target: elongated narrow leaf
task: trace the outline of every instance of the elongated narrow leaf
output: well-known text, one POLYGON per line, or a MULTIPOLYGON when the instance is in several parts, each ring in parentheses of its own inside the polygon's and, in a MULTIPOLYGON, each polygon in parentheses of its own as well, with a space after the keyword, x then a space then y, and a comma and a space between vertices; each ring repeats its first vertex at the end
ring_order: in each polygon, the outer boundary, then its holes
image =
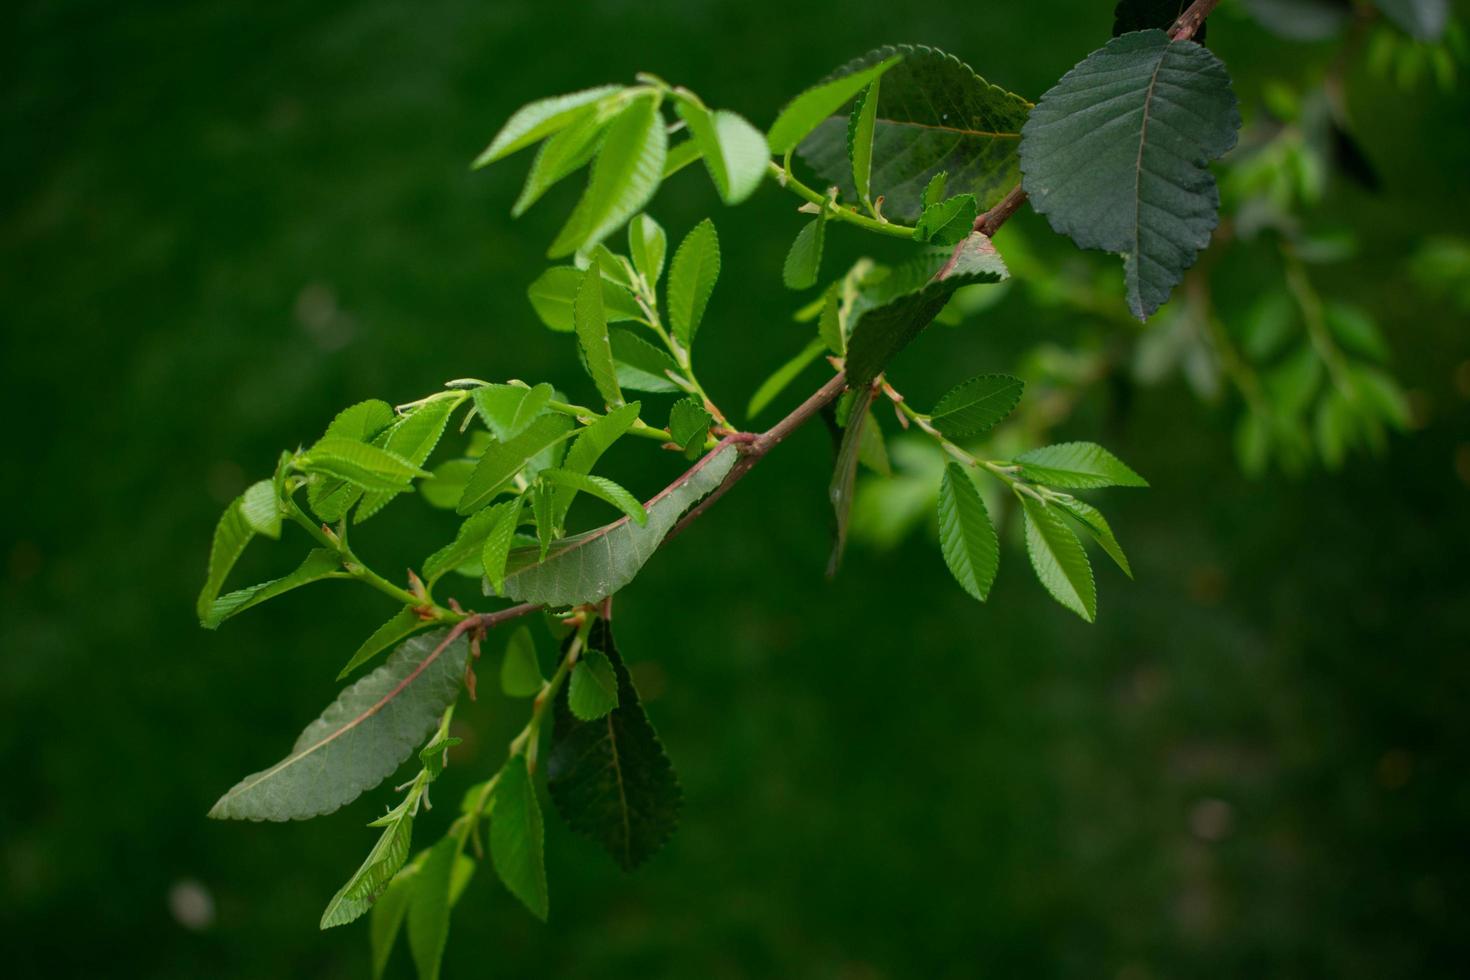
POLYGON ((486 504, 541 452, 571 435, 576 423, 568 417, 558 414, 546 414, 537 419, 524 431, 509 441, 493 443, 479 461, 466 486, 458 507, 459 514, 469 514, 486 504))
POLYGON ((1118 458, 1100 446, 1087 442, 1072 442, 1034 449, 1016 457, 1016 461, 1022 465, 1022 471, 1029 479, 1055 487, 1074 489, 1086 489, 1116 486, 1147 487, 1147 482, 1118 458))
POLYGON ((719 274, 721 261, 718 237, 714 224, 706 218, 693 228, 679 245, 672 262, 667 294, 668 313, 675 339, 686 351, 690 350, 719 274))
POLYGON ((998 568, 999 550, 997 535, 984 504, 969 475, 957 463, 949 463, 941 482, 938 506, 938 517, 941 548, 944 559, 954 577, 965 590, 981 601, 987 599, 998 568))
POLYGON ((523 626, 516 629, 508 641, 501 669, 500 678, 502 691, 510 697, 531 697, 540 692, 544 682, 539 666, 534 638, 527 627, 523 626))
POLYGON ((496 591, 503 587, 506 563, 523 509, 523 497, 517 496, 511 500, 495 505, 491 509, 496 513, 487 533, 481 551, 484 574, 496 591))
POLYGON ((468 640, 462 636, 449 643, 447 628, 405 640, 383 665, 349 687, 298 738, 289 755, 270 768, 246 777, 229 791, 213 807, 208 816, 219 819, 284 820, 305 819, 332 812, 388 777, 419 746, 434 728, 444 710, 458 695, 469 650, 468 640))
POLYGON ((871 181, 876 119, 882 78, 878 77, 871 82, 858 97, 849 118, 847 138, 848 149, 857 199, 864 202, 871 202, 871 181))
POLYGON ((1025 518, 1027 551, 1038 579, 1058 602, 1077 613, 1086 621, 1092 622, 1096 615, 1096 590, 1090 563, 1081 544, 1056 507, 1045 505, 1028 496, 1021 496, 1025 518))
POLYGON ((540 560, 545 560, 551 543, 560 532, 560 521, 555 514, 555 488, 538 480, 531 490, 531 496, 533 515, 537 530, 537 552, 540 560))
MULTIPOLYGON (((447 425, 450 414, 465 400, 462 392, 441 397, 422 405, 400 420, 388 431, 383 449, 404 459, 416 467, 422 467, 438 443, 447 425)), ((355 523, 361 523, 385 507, 398 493, 390 491, 375 491, 364 494, 355 512, 355 523)))
MULTIPOLYGON (((560 332, 573 332, 575 328, 574 313, 574 302, 583 277, 583 271, 571 266, 554 266, 542 273, 528 288, 528 297, 537 315, 548 328, 560 332)), ((604 278, 603 285, 603 302, 605 316, 609 322, 616 322, 642 319, 643 313, 627 290, 604 278)))
POLYGON ((820 274, 820 266, 824 243, 826 221, 824 217, 817 217, 803 226, 789 249, 783 267, 783 282, 788 289, 803 290, 816 284, 820 274))
POLYGON ((769 166, 770 154, 764 134, 736 113, 725 110, 711 111, 690 98, 681 98, 677 103, 677 110, 688 126, 692 140, 698 147, 712 181, 723 201, 731 205, 740 203, 750 196, 759 185, 769 166))
POLYGON ((446 573, 461 568, 472 560, 478 560, 483 548, 485 539, 499 518, 499 512, 492 508, 485 508, 472 515, 462 523, 453 540, 429 556, 423 563, 423 579, 431 585, 435 583, 446 573))
POLYGON ((1024 187, 1034 208, 1081 247, 1106 250, 1123 256, 1128 304, 1134 315, 1143 320, 1165 302, 1218 223, 1219 192, 1207 165, 1234 146, 1240 119, 1227 71, 1218 58, 1194 41, 1171 41, 1163 30, 1145 30, 1117 37, 1068 72, 1038 103, 1025 126, 1021 152, 1024 187))
POLYGON ((454 870, 460 842, 451 835, 441 839, 430 849, 412 882, 412 893, 408 909, 408 940, 419 980, 439 980, 443 952, 447 941, 451 908, 450 897, 454 870))
POLYGON ((851 390, 851 404, 828 490, 828 495, 835 512, 835 528, 834 543, 827 568, 827 576, 835 576, 844 554, 857 466, 860 456, 864 429, 872 417, 868 410, 873 398, 872 387, 866 385, 851 390))
POLYGON ((228 574, 256 532, 242 512, 243 496, 231 502, 222 514, 214 532, 205 583, 196 602, 196 612, 202 623, 210 618, 211 610, 228 574))
POLYGON ((665 181, 674 174, 700 159, 701 155, 701 149, 698 143, 692 139, 687 139, 669 148, 665 163, 664 174, 665 181))
POLYGON ((1133 578, 1130 565, 1108 522, 1099 510, 1086 502, 1074 498, 1066 501, 1058 501, 1057 505, 1084 527, 1108 555, 1129 578, 1133 578))
POLYGON ((488 146, 473 163, 474 168, 482 167, 531 145, 569 125, 584 108, 620 90, 620 86, 609 85, 592 88, 564 95, 537 100, 518 109, 507 121, 488 146))
POLYGON ((420 617, 413 609, 406 607, 401 609, 391 618, 366 639, 338 674, 336 680, 343 680, 360 666, 377 656, 382 651, 431 624, 420 617))
MULTIPOLYGON (((871 195, 884 197, 883 213, 889 217, 911 222, 921 214, 923 192, 937 173, 946 172, 948 194, 972 194, 982 208, 991 206, 1007 192, 1018 176, 1016 152, 1030 105, 1026 100, 987 82, 956 57, 930 47, 902 45, 875 50, 841 69, 851 78, 896 57, 902 60, 883 74, 876 99, 871 165, 871 195)), ((846 199, 858 199, 849 149, 848 117, 835 116, 822 122, 800 145, 801 156, 827 182, 837 184, 846 199)))
POLYGON ((746 410, 747 418, 754 418, 797 378, 805 368, 818 359, 826 349, 826 344, 820 339, 812 341, 792 358, 778 368, 758 387, 752 396, 746 410))
POLYGON ((899 63, 902 56, 896 53, 854 72, 842 73, 807 90, 796 97, 780 113, 766 135, 771 152, 779 156, 792 151, 811 132, 877 78, 899 63))
MULTIPOLYGON (((615 409, 580 431, 571 445, 563 462, 562 469, 572 473, 589 474, 602 455, 638 421, 641 403, 633 402, 615 409)), ((577 487, 562 483, 556 486, 553 498, 552 519, 559 527, 577 492, 577 487)))
POLYGON ((322 930, 352 922, 370 909, 408 858, 411 845, 413 817, 405 805, 401 805, 389 816, 382 834, 360 867, 329 902, 320 920, 322 930))
POLYGON ((510 598, 558 607, 598 601, 630 583, 683 513, 719 486, 734 464, 739 453, 733 444, 704 458, 681 481, 646 503, 648 522, 641 526, 626 518, 586 533, 552 542, 544 560, 539 560, 536 548, 519 549, 512 552, 504 594, 510 598))
POLYGON ((628 224, 629 253, 636 270, 645 280, 650 291, 655 288, 663 272, 667 245, 667 239, 663 228, 648 214, 639 214, 628 224))
POLYGON ((952 439, 975 436, 984 433, 1011 414, 1018 403, 1025 385, 1020 379, 1002 374, 989 374, 975 377, 953 388, 940 399, 931 414, 931 422, 941 433, 952 439))
POLYGON ((339 437, 326 437, 311 447, 298 461, 298 465, 307 472, 321 473, 338 478, 366 490, 398 491, 405 488, 414 477, 428 477, 430 474, 403 457, 373 445, 339 437))
POLYGON ((407 912, 412 893, 412 885, 419 869, 419 863, 415 862, 402 869, 393 877, 388 886, 371 907, 370 928, 370 941, 373 976, 374 980, 380 980, 384 973, 398 935, 407 912))
POLYGON ((691 396, 675 403, 670 409, 669 430, 673 442, 679 445, 691 458, 698 455, 708 435, 713 419, 709 412, 699 400, 691 396))
POLYGON ((301 565, 285 576, 226 594, 213 601, 200 624, 208 629, 215 629, 224 621, 254 606, 301 586, 333 577, 346 577, 339 554, 331 550, 318 548, 311 551, 301 565))
POLYGON ((583 359, 599 393, 608 407, 618 407, 624 400, 617 382, 606 317, 602 300, 601 274, 596 267, 588 267, 574 305, 574 322, 583 359))
POLYGON ((493 815, 490 830, 490 850, 497 873, 507 888, 534 914, 544 922, 548 914, 548 891, 544 860, 544 829, 539 804, 522 755, 515 755, 507 761, 501 771, 494 793, 493 815))
POLYGON ((585 193, 550 249, 551 258, 566 256, 600 242, 642 209, 655 192, 661 180, 667 149, 667 135, 654 96, 634 98, 609 125, 592 166, 591 175, 585 193))
POLYGON ((847 347, 847 369, 850 385, 867 385, 885 370, 890 360, 918 336, 943 308, 956 289, 965 285, 1000 281, 1008 275, 1005 266, 987 236, 974 232, 958 247, 957 257, 949 268, 915 290, 903 293, 863 312, 853 327, 847 347))
POLYGON ((648 518, 645 509, 635 496, 614 481, 602 477, 560 469, 553 468, 540 471, 540 480, 586 493, 601 499, 622 511, 639 525, 646 525, 648 518))
POLYGON ((511 209, 512 217, 520 217, 553 186, 589 164, 600 147, 610 119, 597 104, 580 111, 567 127, 554 135, 541 146, 526 177, 521 191, 511 209))
POLYGON ((574 717, 581 721, 594 721, 604 717, 618 706, 618 679, 612 663, 601 651, 590 649, 584 652, 574 668, 568 683, 568 705, 574 717))
POLYGON ((547 783, 555 808, 573 830, 591 838, 607 850, 622 869, 630 871, 656 853, 676 829, 681 797, 679 784, 668 758, 640 703, 639 697, 605 620, 597 621, 590 632, 588 644, 605 655, 617 676, 617 708, 596 721, 579 721, 570 708, 568 693, 557 698, 551 745, 547 759, 547 783))
POLYGON ((611 329, 610 338, 618 383, 622 389, 653 393, 670 393, 684 390, 671 379, 671 372, 678 374, 678 364, 664 349, 654 346, 628 329, 611 329))

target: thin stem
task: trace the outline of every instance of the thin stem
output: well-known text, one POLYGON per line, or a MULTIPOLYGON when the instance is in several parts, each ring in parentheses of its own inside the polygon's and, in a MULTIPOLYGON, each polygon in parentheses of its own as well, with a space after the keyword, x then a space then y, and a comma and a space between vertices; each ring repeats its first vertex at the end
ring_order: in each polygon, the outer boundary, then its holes
MULTIPOLYGON (((552 411, 571 416, 588 424, 604 417, 605 413, 599 412, 588 407, 556 400, 547 403, 547 407, 552 411)), ((668 430, 649 426, 639 418, 628 431, 632 434, 664 442, 672 441, 672 437, 668 430)))
POLYGON ((853 209, 831 203, 827 197, 806 185, 779 164, 771 160, 768 167, 777 182, 808 202, 824 210, 828 217, 844 221, 878 234, 909 240, 913 240, 914 228, 900 224, 868 217, 853 209))

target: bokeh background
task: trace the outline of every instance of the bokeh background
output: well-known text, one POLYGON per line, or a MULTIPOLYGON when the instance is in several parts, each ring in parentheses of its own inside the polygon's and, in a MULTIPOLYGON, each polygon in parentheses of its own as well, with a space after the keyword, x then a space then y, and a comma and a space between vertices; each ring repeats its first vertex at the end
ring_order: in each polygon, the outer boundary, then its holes
MULTIPOLYGON (((1336 473, 1246 480, 1231 455, 1232 411, 1200 404, 1180 382, 1137 392, 1123 411, 1105 389, 1091 395, 1060 435, 1104 440, 1154 484, 1105 498, 1138 580, 1100 567, 1101 618, 1090 628, 1046 598, 1012 544, 988 606, 955 588, 926 533, 885 552, 856 547, 837 582, 826 582, 828 443, 819 429, 803 432, 650 566, 618 602, 619 635, 687 791, 682 829, 664 852, 631 877, 547 814, 552 924, 536 924, 483 869, 455 913, 447 976, 932 978, 1395 977, 1444 975, 1467 961, 1470 618, 1470 364, 1464 314, 1418 288, 1402 264, 1424 236, 1470 226, 1470 96, 1428 87, 1409 94, 1368 79, 1353 87, 1353 111, 1387 191, 1336 190, 1326 216, 1360 230, 1366 247, 1321 274, 1321 287, 1374 310, 1416 406, 1417 430, 1336 473)), ((541 330, 523 296, 576 189, 561 189, 519 224, 507 218, 526 158, 473 174, 466 164, 520 102, 652 70, 766 126, 786 98, 845 60, 888 40, 922 40, 959 53, 990 79, 1033 98, 1109 34, 1112 2, 922 4, 675 0, 574 2, 15 3, 0 34, 0 373, 9 417, 0 545, 0 940, 7 976, 364 977, 366 925, 317 933, 319 909, 369 848, 386 789, 329 818, 293 825, 220 824, 203 819, 217 794, 279 753, 334 694, 334 671, 390 609, 379 596, 334 582, 295 593, 208 634, 192 611, 217 511, 288 447, 313 439, 338 407, 372 396, 403 402, 457 376, 542 378, 585 393, 567 338, 541 330)), ((776 278, 795 223, 791 199, 767 187, 750 206, 725 212, 694 167, 668 184, 653 212, 676 235, 715 210, 726 266, 700 341, 705 383, 734 404, 805 337, 776 278)), ((1068 343, 1079 326, 1015 291, 971 328, 932 333, 897 370, 925 398, 1044 339, 1068 343)), ((1267 79, 1333 53, 1269 37, 1227 3, 1209 36, 1249 100, 1267 79)), ((525 708, 491 695, 461 712, 467 742, 436 795, 443 802, 496 765, 525 708)), ((451 517, 400 502, 356 542, 384 570, 416 562, 452 532, 451 517)), ((294 565, 299 546, 254 547, 236 582, 294 565)), ((622 471, 642 491, 661 485, 677 462, 639 456, 622 471)), ((1044 257, 1072 254, 1028 214, 1018 224, 1044 257)), ((425 841, 448 819, 439 809, 419 821, 425 841)))

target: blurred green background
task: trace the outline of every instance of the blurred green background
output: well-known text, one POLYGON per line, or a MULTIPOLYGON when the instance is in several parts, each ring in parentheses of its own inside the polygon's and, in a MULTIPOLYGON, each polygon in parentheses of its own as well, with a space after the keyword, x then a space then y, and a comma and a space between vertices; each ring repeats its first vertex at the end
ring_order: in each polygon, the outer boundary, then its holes
MULTIPOLYGON (((1201 405, 1178 382, 1119 401, 1097 391, 1060 435, 1104 440, 1154 485, 1104 499, 1138 581, 1100 567, 1101 618, 1090 628, 1046 598, 1012 544, 988 606, 957 589, 925 534, 883 554, 857 547, 836 582, 826 582, 828 443, 815 428, 796 437, 651 566, 618 601, 618 630, 687 792, 681 831, 662 854, 631 877, 549 815, 550 926, 536 924, 483 869, 455 913, 447 976, 937 978, 1390 977, 1443 975, 1466 962, 1470 800, 1469 580, 1470 352, 1462 313, 1415 287, 1402 261, 1426 234, 1470 227, 1466 90, 1405 93, 1366 78, 1350 100, 1387 193, 1334 192, 1326 217, 1362 231, 1359 256, 1321 273, 1323 290, 1369 306, 1384 324, 1420 428, 1336 474, 1246 481, 1229 448, 1233 411, 1201 405)), ((241 775, 276 757, 334 695, 334 671, 391 609, 378 595, 334 582, 295 593, 208 634, 192 610, 217 511, 287 448, 315 438, 336 409, 369 396, 404 402, 456 376, 542 378, 585 395, 568 340, 540 329, 523 295, 576 191, 564 187, 519 224, 506 217, 527 159, 472 174, 466 164, 520 102, 652 70, 766 126, 785 99, 838 64, 888 40, 920 40, 957 52, 990 79, 1033 98, 1109 34, 1111 0, 1051 4, 679 2, 39 3, 20 0, 0 33, 0 312, 10 436, 0 545, 0 942, 8 976, 358 977, 367 975, 366 926, 317 933, 319 910, 375 839, 363 826, 391 795, 381 788, 335 816, 292 826, 211 823, 203 813, 241 775)), ((768 186, 749 206, 726 212, 694 167, 669 183, 652 210, 674 236, 715 211, 726 265, 701 337, 703 376, 716 398, 735 404, 804 338, 777 275, 796 222, 790 198, 768 186)), ((968 329, 932 332, 895 370, 918 399, 1080 327, 1015 292, 968 329)), ((1263 81, 1333 52, 1271 39, 1227 4, 1209 34, 1249 101, 1263 81)), ((467 741, 435 797, 449 809, 465 784, 492 770, 526 709, 491 695, 461 710, 467 741)), ((392 573, 451 535, 452 518, 403 501, 355 539, 367 559, 392 573)), ((252 549, 235 582, 292 566, 305 545, 287 529, 287 544, 252 549)), ((621 465, 639 492, 662 485, 678 462, 639 454, 621 465)), ((1027 214, 1019 231, 1059 262, 1073 253, 1027 214)), ((438 809, 419 821, 424 842, 449 821, 438 809)))

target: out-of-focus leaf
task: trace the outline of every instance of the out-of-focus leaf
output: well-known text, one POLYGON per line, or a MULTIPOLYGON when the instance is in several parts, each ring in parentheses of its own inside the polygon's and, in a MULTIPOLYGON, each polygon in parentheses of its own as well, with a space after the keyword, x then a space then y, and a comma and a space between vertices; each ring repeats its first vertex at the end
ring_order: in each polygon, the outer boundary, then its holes
POLYGON ((544 829, 538 801, 523 756, 517 755, 508 759, 501 771, 494 793, 493 813, 490 830, 490 849, 496 871, 504 884, 531 912, 544 922, 548 914, 548 891, 544 860, 544 829))
POLYGON ((502 691, 510 697, 532 697, 541 691, 544 682, 538 662, 534 638, 527 627, 523 626, 516 629, 508 642, 501 669, 500 678, 502 691))

